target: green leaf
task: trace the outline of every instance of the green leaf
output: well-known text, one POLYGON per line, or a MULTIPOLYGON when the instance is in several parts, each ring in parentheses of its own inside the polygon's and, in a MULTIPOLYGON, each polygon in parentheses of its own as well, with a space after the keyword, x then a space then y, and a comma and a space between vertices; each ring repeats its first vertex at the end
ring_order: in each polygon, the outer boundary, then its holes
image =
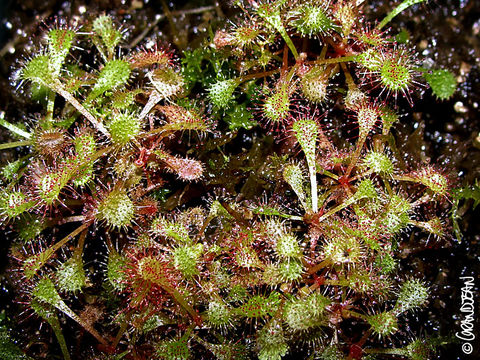
POLYGON ((114 60, 107 62, 103 69, 101 70, 96 83, 92 91, 88 97, 87 102, 91 101, 106 91, 111 90, 127 82, 130 76, 130 67, 127 61, 121 60, 114 60))
POLYGON ((114 27, 113 20, 108 16, 103 15, 96 18, 92 26, 93 32, 98 36, 93 39, 97 47, 104 57, 106 55, 102 53, 106 50, 109 56, 109 60, 113 56, 115 48, 118 45, 122 38, 122 35, 120 31, 114 27))
POLYGON ((50 83, 53 82, 54 78, 50 66, 50 58, 46 55, 38 55, 27 62, 22 70, 21 77, 26 80, 30 81, 36 84, 43 85, 49 87, 50 83))
POLYGON ((480 187, 479 183, 477 178, 477 180, 475 180, 475 184, 461 188, 457 188, 452 190, 451 193, 454 199, 457 200, 467 200, 471 199, 474 200, 473 207, 474 210, 476 207, 480 202, 480 187))
POLYGON ((250 129, 257 124, 249 110, 248 111, 245 103, 241 104, 238 104, 229 109, 226 113, 224 119, 228 124, 230 130, 234 131, 242 128, 246 129, 250 129))
POLYGON ((54 72, 58 74, 72 46, 75 35, 75 31, 68 29, 53 29, 49 31, 48 36, 49 53, 51 61, 51 67, 53 68, 54 72))
POLYGON ((462 187, 464 188, 458 188, 451 190, 451 194, 453 199, 452 206, 450 214, 452 221, 453 228, 456 238, 460 242, 463 236, 458 221, 462 217, 458 213, 460 201, 465 200, 473 200, 473 210, 480 202, 480 187, 477 179, 473 185, 462 187))
POLYGON ((456 90, 457 83, 455 78, 453 74, 448 70, 442 69, 437 69, 439 70, 434 70, 430 73, 425 73, 424 76, 426 80, 429 84, 433 92, 440 100, 444 100, 448 99, 453 95, 456 90))

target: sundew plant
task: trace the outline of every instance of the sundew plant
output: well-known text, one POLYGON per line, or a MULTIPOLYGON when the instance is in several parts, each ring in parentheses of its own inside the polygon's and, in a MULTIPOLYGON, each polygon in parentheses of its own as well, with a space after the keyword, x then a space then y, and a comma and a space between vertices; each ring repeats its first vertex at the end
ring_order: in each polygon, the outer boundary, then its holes
POLYGON ((10 255, 9 274, 21 286, 14 300, 22 312, 17 321, 34 322, 45 338, 55 342, 40 351, 2 329, 0 357, 8 359, 245 359, 430 359, 446 340, 423 333, 405 333, 406 318, 414 312, 424 312, 431 300, 429 283, 421 277, 400 273, 399 250, 407 238, 423 232, 433 241, 449 236, 452 175, 434 163, 407 163, 405 154, 398 148, 395 128, 401 112, 413 112, 419 91, 443 101, 450 98, 456 90, 456 77, 448 70, 427 62, 409 45, 408 34, 391 31, 389 26, 402 11, 427 11, 420 0, 392 2, 387 15, 369 23, 361 11, 367 1, 251 0, 231 2, 237 13, 227 23, 210 29, 210 37, 197 47, 178 52, 173 45, 146 43, 128 51, 124 28, 111 15, 89 16, 73 27, 67 19, 53 21, 43 29, 38 46, 22 58, 15 74, 18 86, 43 109, 24 126, 20 120, 2 117, 0 123, 16 140, 0 145, 2 151, 19 148, 17 159, 2 166, 0 194, 0 215, 4 228, 15 233, 10 255))

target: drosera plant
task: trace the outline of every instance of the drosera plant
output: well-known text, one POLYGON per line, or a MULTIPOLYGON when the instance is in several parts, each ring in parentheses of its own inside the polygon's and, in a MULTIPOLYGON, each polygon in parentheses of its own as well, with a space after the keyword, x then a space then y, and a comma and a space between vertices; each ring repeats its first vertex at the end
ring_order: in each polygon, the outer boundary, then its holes
MULTIPOLYGON (((25 240, 35 242, 42 231, 67 224, 82 224, 61 239, 31 254, 28 249, 21 257, 23 276, 33 289, 28 296, 31 309, 52 326, 65 358, 71 358, 57 318, 57 311, 69 316, 107 348, 108 343, 93 326, 92 319, 85 319, 70 310, 61 295, 77 297, 90 284, 86 276, 83 250, 89 228, 103 228, 110 234, 119 234, 131 231, 157 212, 157 201, 150 195, 167 181, 162 179, 167 171, 186 181, 195 181, 202 177, 203 165, 193 158, 182 158, 164 144, 165 139, 187 131, 191 137, 195 132, 204 133, 213 129, 206 117, 193 107, 187 109, 171 103, 171 98, 181 91, 183 82, 169 52, 164 49, 140 50, 128 56, 120 56, 117 48, 123 36, 111 17, 101 16, 85 27, 91 32, 81 33, 75 28, 53 26, 46 31, 46 42, 39 53, 24 61, 19 76, 25 84, 43 87, 48 94, 45 114, 30 130, 24 130, 2 119, 2 125, 26 140, 18 144, 31 147, 33 153, 10 169, 4 168, 6 184, 2 187, 1 214, 3 220, 14 225, 23 233, 34 225, 28 220, 33 218, 40 223, 38 231, 30 231, 25 240), (72 71, 69 56, 74 47, 78 51, 97 51, 99 69, 90 72, 72 71), (73 257, 54 263, 55 254, 66 247, 77 235, 80 239, 75 247, 73 257), (149 82, 144 89, 130 89, 129 83, 135 76, 149 82), (154 106, 165 106, 164 116, 148 114, 154 106), (139 93, 151 98, 144 103, 137 103, 135 98, 139 93), (57 108, 59 95, 67 102, 64 108, 57 108), (63 209, 69 214, 66 218, 63 209), (74 201, 81 198, 85 201, 74 201)), ((176 296, 177 291, 168 286, 169 294, 176 296)), ((124 287, 117 281, 111 280, 119 289, 124 287)), ((117 268, 114 275, 118 277, 122 270, 117 268)), ((116 261, 110 260, 107 267, 116 261)), ((16 145, 8 144, 2 148, 16 145)))
POLYGON ((40 86, 48 93, 44 114, 26 130, 2 118, 0 124, 25 140, 0 145, 0 149, 28 145, 30 154, 2 168, 0 215, 19 232, 18 249, 12 250, 16 270, 30 290, 21 295, 28 307, 51 326, 65 360, 72 357, 72 340, 65 336, 58 316, 70 317, 97 347, 84 355, 91 357, 174 359, 207 358, 276 360, 290 355, 312 359, 360 359, 363 355, 427 359, 441 341, 417 338, 404 347, 404 341, 385 341, 402 336, 401 326, 411 312, 429 303, 429 286, 422 278, 399 276, 398 253, 404 234, 414 227, 437 238, 447 233, 441 210, 449 205, 450 181, 446 173, 432 164, 405 164, 392 133, 403 98, 411 108, 418 81, 426 80, 438 100, 448 99, 455 90, 455 77, 446 69, 421 69, 414 51, 396 43, 386 27, 399 12, 421 1, 404 0, 382 20, 369 27, 363 26, 362 3, 349 1, 235 1, 245 19, 212 35, 211 43, 176 60, 169 49, 158 46, 122 52, 123 33, 110 16, 102 15, 85 24, 83 29, 58 26, 46 30, 46 39, 39 52, 26 59, 19 73, 26 86, 40 86), (256 166, 242 167, 237 157, 223 151, 241 131, 247 132, 259 123, 254 132, 276 137, 284 152, 263 157, 256 166), (271 185, 265 188, 265 201, 243 201, 244 194, 227 193, 221 177, 233 165, 235 174, 260 169, 271 185), (354 124, 356 135, 348 141, 331 136, 329 107, 341 114, 342 121, 354 124), (95 66, 78 66, 69 55, 91 51, 95 66), (86 271, 89 262, 95 271, 86 271))

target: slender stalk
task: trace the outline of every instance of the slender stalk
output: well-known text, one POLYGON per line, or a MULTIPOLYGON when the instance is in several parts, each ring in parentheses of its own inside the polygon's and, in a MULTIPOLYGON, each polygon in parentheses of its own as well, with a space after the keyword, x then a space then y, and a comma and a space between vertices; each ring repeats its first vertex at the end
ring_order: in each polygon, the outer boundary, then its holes
POLYGON ((171 287, 171 285, 166 282, 162 281, 157 281, 157 285, 161 286, 165 291, 171 295, 174 299, 193 319, 197 325, 201 325, 203 320, 202 319, 198 312, 194 310, 192 306, 188 304, 184 297, 175 289, 171 287))
MULTIPOLYGON (((359 347, 359 348, 363 349, 364 345, 372 333, 372 328, 369 328, 363 335, 361 339, 355 344, 354 345, 359 347)), ((347 358, 347 360, 354 360, 358 357, 356 357, 351 356, 354 354, 350 353, 347 358)))
POLYGON ((418 179, 407 175, 393 175, 393 179, 397 181, 403 181, 418 182, 418 179))
MULTIPOLYGON (((283 24, 280 15, 280 13, 273 9, 274 13, 268 13, 271 9, 267 10, 263 9, 257 13, 280 34, 283 39, 294 56, 297 61, 299 57, 298 52, 295 47, 283 24)), ((268 5, 263 5, 266 6, 268 5)))
POLYGON ((52 127, 52 123, 54 110, 54 104, 56 95, 54 91, 50 90, 48 95, 47 104, 47 110, 45 118, 45 121, 50 129, 52 127))
POLYGON ((220 201, 221 204, 230 215, 242 226, 246 228, 250 227, 249 226, 248 222, 246 220, 242 215, 238 213, 233 209, 232 209, 228 203, 224 201, 220 201))
MULTIPOLYGON (((313 120, 308 120, 302 124, 302 120, 294 123, 292 127, 296 138, 302 149, 305 155, 309 173, 311 192, 312 211, 317 214, 318 210, 318 197, 317 180, 316 176, 317 172, 316 161, 316 151, 318 136, 318 125, 313 120), (296 128, 296 124, 300 124, 298 128, 296 128)), ((296 69, 294 65, 289 75, 296 69)))
POLYGON ((317 185, 316 172, 316 168, 315 164, 311 164, 309 163, 308 165, 311 189, 312 203, 312 211, 315 213, 319 212, 318 211, 318 192, 317 185))
POLYGON ((346 65, 343 63, 341 63, 341 67, 345 77, 347 84, 349 90, 354 90, 358 89, 358 87, 354 81, 352 76, 346 65))
POLYGON ((67 243, 70 240, 86 229, 90 226, 91 222, 86 222, 59 241, 42 252, 36 255, 33 267, 29 267, 29 272, 28 277, 33 277, 43 266, 51 257, 54 253, 67 243))
POLYGON ((320 54, 318 58, 318 60, 322 59, 326 59, 325 58, 328 48, 328 44, 327 44, 323 46, 320 54))
POLYGON ((318 59, 312 62, 314 64, 320 65, 329 64, 336 64, 346 62, 355 61, 357 57, 357 55, 349 55, 351 56, 346 56, 342 57, 325 59, 318 59))
MULTIPOLYGON (((286 218, 290 220, 297 221, 302 221, 304 220, 303 217, 299 216, 289 215, 287 215, 282 217, 286 218)), ((280 216, 282 216, 281 214, 280 216)))
POLYGON ((432 196, 431 196, 427 193, 420 198, 411 204, 412 208, 414 208, 426 203, 430 201, 432 201, 432 196))
POLYGON ((91 324, 85 321, 79 316, 70 309, 62 300, 61 302, 54 304, 55 307, 73 320, 75 321, 86 330, 93 336, 101 343, 104 345, 108 345, 108 343, 96 330, 91 324))
POLYGON ((162 98, 161 94, 156 90, 153 90, 150 95, 148 100, 141 112, 139 116, 138 115, 139 120, 142 120, 156 105, 162 98))
MULTIPOLYGON (((107 345, 107 341, 97 332, 90 322, 86 321, 83 319, 70 309, 58 293, 52 280, 48 277, 44 277, 38 284, 32 294, 33 296, 32 301, 38 301, 43 304, 47 304, 52 307, 62 312, 69 317, 75 321, 79 324, 89 332, 102 344, 107 345)), ((43 310, 42 313, 46 313, 43 310)))
MULTIPOLYGON (((367 133, 360 131, 359 138, 356 145, 356 149, 351 159, 345 175, 347 177, 349 176, 353 168, 357 163, 361 153, 361 151, 366 140, 369 133, 367 133)), ((340 64, 342 65, 342 69, 344 73, 349 91, 354 90, 358 88, 353 79, 348 69, 345 64, 340 64)))
POLYGON ((388 181, 385 176, 382 176, 382 179, 385 187, 387 191, 390 196, 393 196, 394 194, 391 187, 389 182, 388 181))
MULTIPOLYGON (((430 194, 426 193, 420 198, 412 203, 412 207, 416 207, 424 203, 431 201, 433 198, 430 194)), ((395 176, 395 174, 392 178, 397 181, 408 181, 417 183, 421 182, 416 178, 407 175, 399 176, 395 176)))
POLYGON ((253 210, 253 213, 260 215, 273 216, 278 216, 282 218, 287 219, 294 221, 302 221, 305 219, 301 216, 291 215, 284 213, 276 212, 265 212, 261 209, 263 208, 257 208, 253 210))
MULTIPOLYGON (((151 97, 153 96, 154 98, 148 100, 156 101, 154 100, 158 99, 157 102, 163 99, 167 99, 168 100, 171 95, 168 91, 164 89, 163 90, 161 86, 158 86, 157 81, 154 80, 152 72, 147 73, 147 75, 151 83, 154 87, 156 92, 152 92, 151 97)), ((151 107, 153 108, 155 104, 151 107)))
POLYGON ((61 240, 52 246, 51 248, 54 252, 58 250, 59 249, 70 240, 77 236, 80 233, 86 229, 90 226, 91 222, 88 222, 83 224, 66 236, 61 240))
POLYGON ((105 136, 110 137, 109 133, 102 123, 101 123, 74 97, 71 93, 64 89, 63 85, 62 85, 58 79, 54 83, 50 85, 50 88, 56 92, 60 95, 80 112, 84 117, 88 119, 93 126, 99 131, 103 133, 105 136))
POLYGON ((240 81, 243 82, 250 80, 256 79, 273 75, 274 74, 279 72, 280 70, 281 69, 276 69, 274 70, 261 72, 259 73, 255 73, 240 77, 240 81))
POLYGON ((81 232, 78 243, 73 255, 73 257, 77 259, 81 259, 83 251, 85 240, 87 234, 88 228, 84 230, 81 232))
POLYGON ((342 314, 344 314, 348 316, 349 317, 353 317, 365 320, 367 319, 367 316, 364 315, 351 310, 346 309, 342 309, 342 314))
POLYGON ((32 135, 24 130, 13 124, 12 124, 4 119, 5 112, 4 114, 3 110, 0 114, 0 125, 3 126, 12 132, 18 135, 27 139, 31 139, 32 135))
POLYGON ((198 232, 197 236, 196 234, 197 239, 201 240, 204 235, 205 237, 204 233, 207 227, 210 223, 215 217, 215 216, 210 215, 204 220, 202 226, 198 232))
POLYGON ((32 142, 29 140, 25 140, 27 141, 19 141, 7 143, 0 144, 0 150, 8 149, 21 146, 27 146, 31 145, 32 142))
POLYGON ((85 220, 85 216, 81 215, 75 215, 77 216, 72 216, 64 218, 63 217, 60 223, 62 224, 74 222, 80 222, 85 220))
POLYGON ((294 57, 296 61, 299 57, 299 55, 292 41, 284 27, 283 26, 279 29, 277 29, 287 45, 294 56, 294 57))
POLYGON ((354 203, 357 199, 356 200, 355 196, 353 196, 349 198, 341 204, 330 210, 319 218, 318 221, 318 222, 322 222, 323 221, 327 218, 339 211, 340 211, 348 206, 349 206, 354 203))
POLYGON ((348 178, 353 168, 357 163, 360 157, 362 149, 367 137, 366 135, 362 135, 364 136, 360 136, 358 141, 357 142, 355 151, 352 157, 351 157, 349 165, 345 174, 346 177, 348 178))
POLYGON ((307 273, 309 274, 313 274, 326 267, 330 265, 331 264, 331 260, 330 259, 326 259, 321 262, 308 269, 307 273))
POLYGON ((412 5, 424 2, 426 0, 404 0, 401 4, 394 9, 375 27, 380 30, 381 29, 390 22, 393 18, 412 5))
POLYGON ((322 174, 327 176, 337 181, 338 181, 339 177, 339 176, 327 170, 323 169, 322 172, 322 174))
POLYGON ((48 316, 46 319, 49 324, 52 328, 56 337, 62 352, 63 356, 65 360, 69 360, 71 359, 65 339, 65 338, 61 329, 61 327, 60 323, 56 314, 52 314, 52 316, 48 316))
POLYGON ((129 312, 123 320, 115 338, 114 342, 112 344, 112 348, 115 349, 118 345, 123 335, 127 329, 128 325, 132 315, 132 312, 129 312))

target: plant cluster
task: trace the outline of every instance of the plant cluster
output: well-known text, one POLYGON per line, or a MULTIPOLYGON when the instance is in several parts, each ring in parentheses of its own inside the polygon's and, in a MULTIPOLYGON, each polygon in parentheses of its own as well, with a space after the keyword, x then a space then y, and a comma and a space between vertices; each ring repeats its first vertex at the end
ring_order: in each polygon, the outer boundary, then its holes
POLYGON ((68 317, 98 342, 93 358, 172 359, 206 358, 275 360, 298 352, 311 359, 371 359, 394 355, 410 359, 429 359, 436 341, 416 337, 403 346, 382 347, 382 341, 397 336, 405 315, 428 304, 429 286, 420 278, 398 276, 397 250, 403 234, 415 226, 437 238, 446 235, 445 219, 438 215, 449 199, 449 178, 440 168, 429 164, 406 164, 391 132, 398 120, 397 105, 405 100, 413 107, 412 96, 425 79, 440 100, 449 98, 455 90, 455 78, 448 70, 423 68, 413 49, 385 28, 398 13, 422 0, 405 0, 377 24, 365 24, 360 1, 236 1, 244 16, 226 29, 218 30, 206 46, 183 54, 179 61, 168 48, 157 46, 124 53, 117 49, 124 36, 111 17, 100 16, 78 29, 60 23, 46 30, 42 49, 24 61, 18 77, 29 86, 31 96, 41 102, 46 110, 27 128, 2 119, 1 124, 23 140, 2 147, 27 146, 31 151, 4 167, 0 201, 0 216, 15 230, 24 248, 13 253, 25 290, 21 296, 27 307, 52 327, 65 360, 71 358, 70 344, 64 335, 59 315, 68 317), (233 158, 220 150, 240 132, 253 129, 274 136, 285 149, 262 158, 253 181, 268 183, 265 200, 244 201, 221 181, 233 158), (344 121, 354 125, 352 140, 338 139, 321 109, 340 112, 344 121), (208 197, 183 196, 204 183, 208 197), (96 61, 93 67, 74 60, 93 53, 96 61), (95 258, 87 264, 87 248, 95 248, 95 258))

